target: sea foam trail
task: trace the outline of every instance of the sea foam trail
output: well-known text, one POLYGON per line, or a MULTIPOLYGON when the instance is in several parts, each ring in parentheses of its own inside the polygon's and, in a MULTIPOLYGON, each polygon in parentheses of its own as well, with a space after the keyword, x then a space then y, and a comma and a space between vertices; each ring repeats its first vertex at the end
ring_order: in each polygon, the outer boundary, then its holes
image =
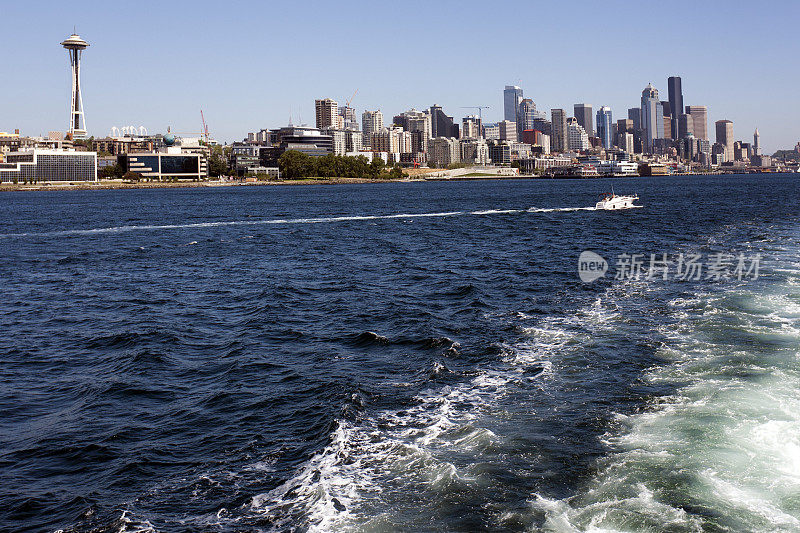
MULTIPOLYGON (((255 496, 245 513, 268 518, 276 531, 299 523, 313 532, 381 530, 446 530, 459 529, 443 511, 443 501, 474 506, 476 495, 486 499, 484 507, 493 509, 488 519, 496 530, 519 527, 520 517, 505 505, 491 499, 503 492, 491 472, 511 455, 521 462, 529 460, 515 438, 509 438, 504 431, 519 421, 509 420, 510 413, 523 408, 518 401, 546 388, 552 372, 551 353, 576 354, 600 331, 610 334, 618 317, 617 311, 606 308, 596 301, 572 317, 549 317, 526 329, 528 341, 505 348, 499 360, 486 366, 465 382, 424 390, 418 394, 412 407, 379 412, 357 423, 341 421, 328 446, 302 466, 295 476, 270 492, 255 496)), ((520 467, 517 476, 535 469, 520 467)), ((437 365, 436 372, 445 367, 437 365)))
POLYGON ((794 288, 800 280, 800 271, 784 271, 783 281, 771 285, 753 282, 729 289, 670 301, 676 315, 682 317, 676 328, 663 327, 664 345, 659 356, 670 363, 654 368, 644 377, 652 383, 681 384, 671 396, 660 398, 641 414, 619 417, 620 430, 605 440, 613 452, 599 464, 599 473, 578 495, 562 501, 536 496, 532 508, 545 515, 545 531, 740 531, 767 532, 800 530, 800 380, 800 364, 797 357, 800 341, 800 306, 794 288))
POLYGON ((344 222, 401 219, 451 217, 473 215, 486 215, 549 212, 566 212, 584 210, 595 210, 594 206, 580 208, 538 208, 498 210, 457 211, 427 213, 403 213, 383 215, 361 215, 287 219, 267 219, 203 222, 184 224, 146 225, 130 225, 100 228, 63 230, 48 232, 40 232, 0 234, 0 238, 42 237, 81 236, 146 231, 246 226, 334 223, 344 222))

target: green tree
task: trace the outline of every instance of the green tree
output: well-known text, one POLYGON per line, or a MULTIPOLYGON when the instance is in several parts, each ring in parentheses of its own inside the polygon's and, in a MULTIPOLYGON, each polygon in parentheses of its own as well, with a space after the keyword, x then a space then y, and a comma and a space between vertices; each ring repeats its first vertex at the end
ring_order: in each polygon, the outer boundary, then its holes
POLYGON ((383 159, 379 156, 375 155, 369 165, 368 173, 371 178, 377 178, 385 168, 385 163, 383 159))
POLYGON ((279 157, 278 164, 282 177, 289 179, 308 177, 316 170, 316 166, 311 157, 304 153, 294 150, 288 150, 279 157))
POLYGON ((396 163, 393 167, 389 174, 389 178, 392 179, 402 179, 404 176, 404 174, 402 166, 398 163, 396 163))
POLYGON ((141 174, 135 172, 129 171, 123 175, 123 179, 136 182, 140 181, 142 178, 141 174))
POLYGON ((118 178, 123 176, 123 169, 117 164, 107 166, 100 169, 99 176, 102 179, 109 179, 118 178))

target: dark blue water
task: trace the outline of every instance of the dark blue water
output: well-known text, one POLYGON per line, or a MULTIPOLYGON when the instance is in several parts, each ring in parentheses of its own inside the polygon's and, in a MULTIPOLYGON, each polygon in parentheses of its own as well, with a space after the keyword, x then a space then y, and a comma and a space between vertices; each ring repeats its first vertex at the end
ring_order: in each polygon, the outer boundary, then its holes
POLYGON ((1 193, 0 293, 0 526, 7 531, 524 531, 753 531, 800 530, 800 261, 800 188, 794 175, 614 179, 615 192, 637 192, 645 208, 621 213, 589 211, 610 180, 481 182, 154 190, 1 193), (614 259, 621 253, 762 253, 761 274, 757 280, 614 280, 614 259), (586 285, 577 276, 577 256, 589 248, 613 265, 607 277, 586 285))

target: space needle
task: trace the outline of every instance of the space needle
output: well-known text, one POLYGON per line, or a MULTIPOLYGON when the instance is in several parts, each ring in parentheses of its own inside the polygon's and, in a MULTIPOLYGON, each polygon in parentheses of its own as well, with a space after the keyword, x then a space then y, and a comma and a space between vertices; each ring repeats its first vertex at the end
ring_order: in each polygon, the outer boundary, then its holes
POLYGON ((86 128, 80 86, 80 63, 82 51, 88 47, 89 43, 82 39, 75 33, 74 33, 60 44, 68 51, 70 59, 72 72, 72 95, 71 99, 69 133, 73 139, 86 137, 86 128))

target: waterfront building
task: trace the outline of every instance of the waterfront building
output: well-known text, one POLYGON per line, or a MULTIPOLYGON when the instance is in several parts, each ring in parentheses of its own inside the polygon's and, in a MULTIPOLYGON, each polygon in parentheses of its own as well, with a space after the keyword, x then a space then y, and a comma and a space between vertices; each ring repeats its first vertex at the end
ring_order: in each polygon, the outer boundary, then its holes
POLYGON ((436 137, 430 141, 428 153, 428 162, 430 166, 441 168, 446 167, 451 164, 460 162, 460 154, 461 156, 460 144, 458 140, 450 137, 436 137))
POLYGON ((508 120, 504 120, 499 123, 499 132, 500 140, 503 140, 513 142, 517 142, 517 123, 508 120))
POLYGON ((0 182, 6 183, 43 182, 78 182, 97 181, 97 153, 93 152, 44 149, 34 148, 34 149, 10 152, 4 153, 3 161, 0 165, 0 182))
POLYGON ((504 93, 504 120, 516 122, 519 112, 519 107, 523 98, 523 90, 517 86, 505 86, 504 93))
POLYGON ((670 138, 675 139, 682 138, 679 134, 679 117, 684 109, 682 87, 682 81, 680 77, 676 76, 668 77, 668 98, 670 106, 670 114, 672 126, 670 138))
POLYGON ((733 123, 729 120, 720 120, 715 122, 716 134, 716 143, 725 147, 725 161, 732 161, 734 152, 733 123))
POLYGON ((68 132, 71 139, 78 139, 85 138, 87 134, 82 97, 80 78, 80 65, 83 51, 89 46, 89 43, 82 39, 77 34, 73 34, 60 44, 69 52, 72 78, 70 116, 68 132))
POLYGON ((567 117, 565 111, 562 109, 551 109, 551 146, 554 152, 565 152, 568 148, 567 117))
POLYGON ((693 132, 695 137, 699 139, 709 140, 707 122, 707 106, 686 106, 685 110, 687 115, 691 116, 693 132))
POLYGON ((592 105, 583 103, 578 104, 574 104, 574 115, 579 125, 583 127, 589 136, 594 136, 594 131, 592 111, 593 110, 592 105))
POLYGON ((481 139, 465 139, 460 142, 461 154, 461 162, 479 165, 487 165, 491 163, 491 160, 489 154, 489 147, 485 140, 481 139))
POLYGON ((643 91, 641 99, 641 126, 643 133, 643 148, 646 153, 653 153, 655 140, 663 138, 664 134, 663 108, 660 104, 658 97, 658 92, 650 83, 643 91))
POLYGON ((494 165, 508 165, 512 162, 511 155, 511 147, 507 142, 501 141, 496 141, 489 144, 489 156, 494 165))
POLYGON ((588 150, 590 145, 588 135, 584 128, 578 124, 576 120, 572 119, 567 127, 568 129, 568 148, 569 150, 578 152, 588 150))
POLYGON ((516 120, 517 130, 517 138, 520 138, 524 130, 533 128, 534 120, 536 117, 536 106, 532 99, 524 98, 521 102, 519 108, 519 115, 516 120))
POLYGON ((458 125, 454 123, 453 117, 446 115, 441 107, 435 104, 428 109, 431 117, 431 137, 438 137, 459 138, 459 129, 458 125))
POLYGON ((364 142, 369 142, 373 133, 381 131, 384 126, 382 113, 379 109, 375 111, 364 111, 362 114, 362 130, 364 142))
MULTIPOLYGON (((613 142, 614 138, 612 130, 613 121, 611 108, 603 105, 597 112, 597 137, 600 138, 602 147, 606 149, 611 149, 613 146, 613 142)), ((587 134, 589 133, 583 124, 580 124, 580 119, 578 119, 578 124, 583 127, 587 134)))

